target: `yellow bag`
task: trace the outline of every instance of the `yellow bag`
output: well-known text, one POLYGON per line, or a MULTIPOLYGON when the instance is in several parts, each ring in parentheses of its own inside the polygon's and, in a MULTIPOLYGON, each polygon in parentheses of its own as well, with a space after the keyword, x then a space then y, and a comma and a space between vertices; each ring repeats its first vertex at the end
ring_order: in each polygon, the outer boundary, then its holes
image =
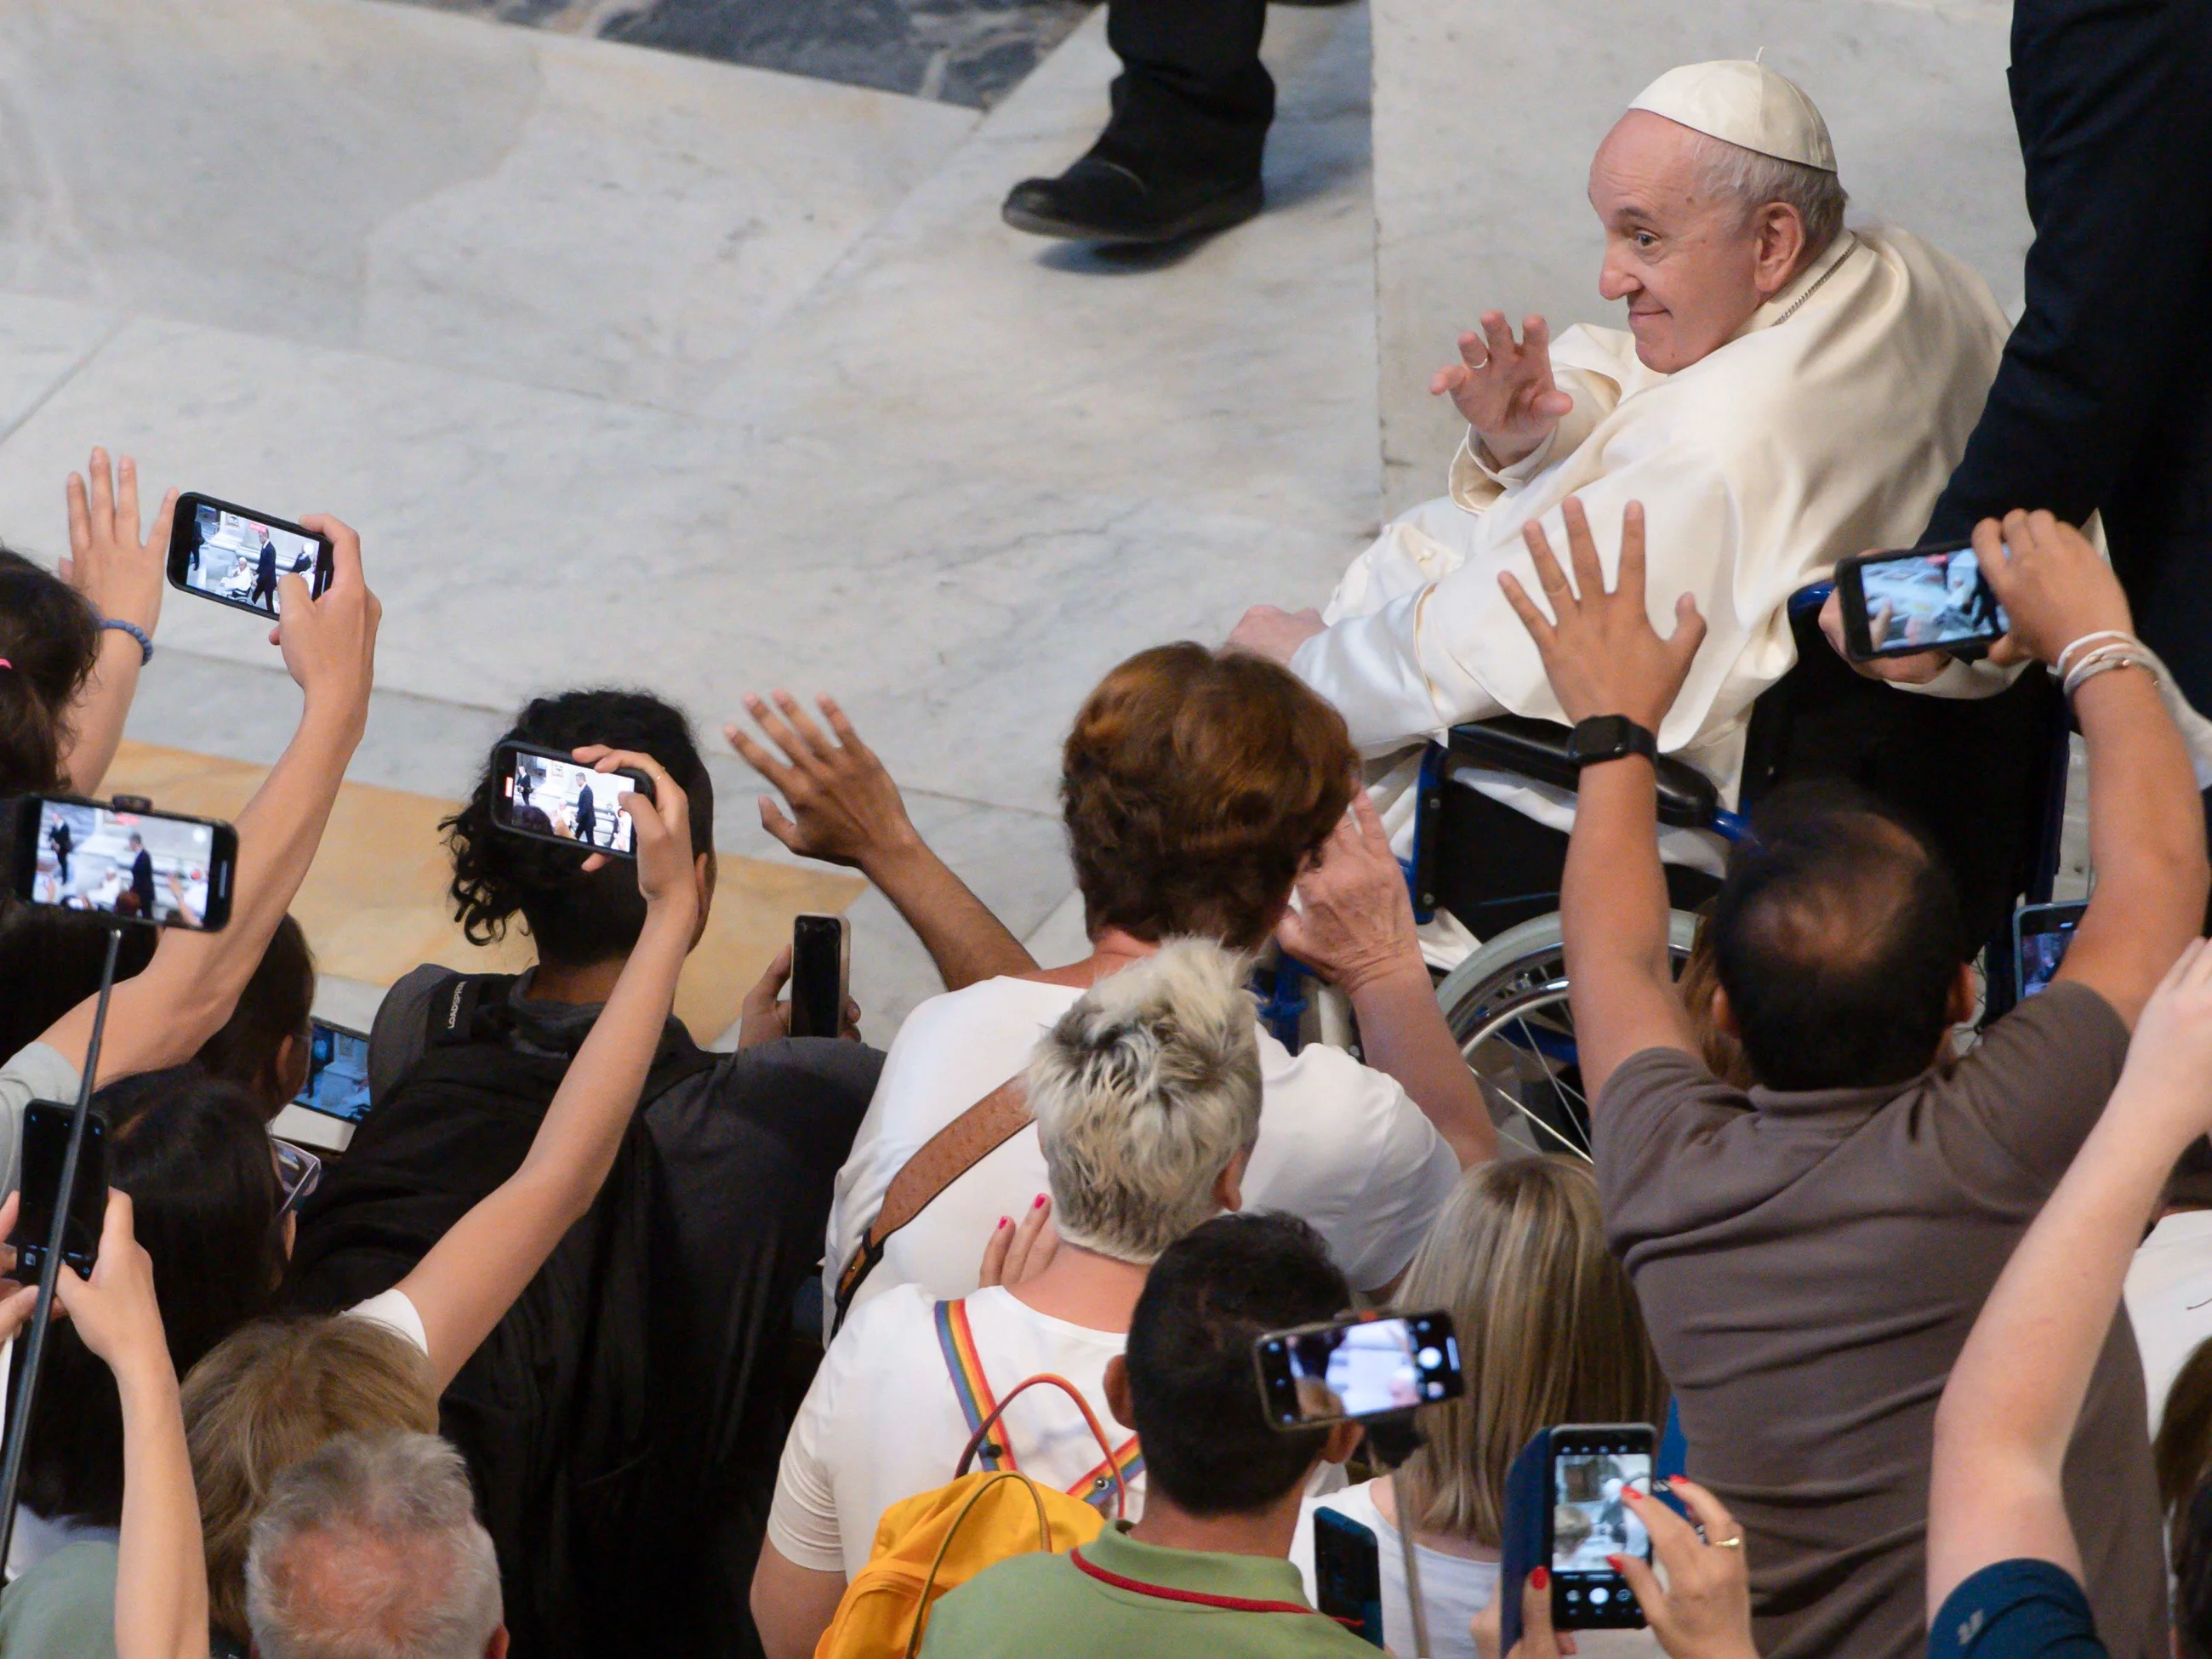
POLYGON ((1012 1389, 977 1427, 950 1484, 891 1505, 878 1522, 868 1562, 848 1585, 815 1650, 815 1659, 915 1659, 934 1601, 1002 1559, 1041 1550, 1062 1554, 1103 1531, 1105 1516, 1091 1502, 1044 1486, 1013 1468, 967 1471, 992 1423, 1017 1395, 1033 1383, 1057 1384, 1075 1399, 1108 1456, 1105 1463, 1123 1505, 1127 1488, 1115 1452, 1088 1403, 1066 1379, 1044 1374, 1012 1389))

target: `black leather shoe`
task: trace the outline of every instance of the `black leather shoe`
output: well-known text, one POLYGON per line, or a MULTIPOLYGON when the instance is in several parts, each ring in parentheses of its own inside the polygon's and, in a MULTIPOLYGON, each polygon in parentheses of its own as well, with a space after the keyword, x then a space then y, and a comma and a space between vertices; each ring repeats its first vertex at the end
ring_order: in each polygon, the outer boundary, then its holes
POLYGON ((1226 228, 1255 216, 1265 204, 1258 179, 1224 186, 1217 181, 1165 181, 1155 185, 1118 162, 1089 155, 1056 179, 1028 179, 1015 186, 1004 203, 1002 216, 1011 227, 1036 234, 1110 244, 1157 244, 1226 228))

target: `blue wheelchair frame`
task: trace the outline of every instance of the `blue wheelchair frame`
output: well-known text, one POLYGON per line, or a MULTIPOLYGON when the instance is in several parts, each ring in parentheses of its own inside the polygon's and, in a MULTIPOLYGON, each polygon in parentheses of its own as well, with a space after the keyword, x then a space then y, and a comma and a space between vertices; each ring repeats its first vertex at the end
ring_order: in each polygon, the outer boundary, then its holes
MULTIPOLYGON (((1510 718, 1455 729, 1455 744, 1429 743, 1420 762, 1413 858, 1401 860, 1418 921, 1426 924, 1435 915, 1434 894, 1425 890, 1422 872, 1431 868, 1433 819, 1458 749, 1480 748, 1484 763, 1514 770, 1512 759, 1499 753, 1490 735, 1494 728, 1559 729, 1547 723, 1517 722, 1510 718)), ((2060 858, 2069 766, 2069 726, 2062 705, 2049 742, 2033 848, 2022 903, 2050 902, 2060 858)), ((1673 811, 1662 803, 1662 819, 1709 830, 1733 845, 1752 836, 1748 820, 1722 806, 1711 785, 1681 763, 1661 758, 1673 811)), ((1310 969, 1286 953, 1255 975, 1261 1022, 1294 1053, 1300 1044, 1300 1025, 1310 1004, 1310 969)), ((1984 1022, 1998 1018, 2018 1000, 2009 915, 1986 945, 1984 1022)), ((1822 581, 1794 592, 1787 611, 1795 626, 1818 614, 1833 585, 1822 581)), ((1531 1030, 1527 1035, 1549 1061, 1571 1066, 1576 1059, 1571 1037, 1531 1030)))

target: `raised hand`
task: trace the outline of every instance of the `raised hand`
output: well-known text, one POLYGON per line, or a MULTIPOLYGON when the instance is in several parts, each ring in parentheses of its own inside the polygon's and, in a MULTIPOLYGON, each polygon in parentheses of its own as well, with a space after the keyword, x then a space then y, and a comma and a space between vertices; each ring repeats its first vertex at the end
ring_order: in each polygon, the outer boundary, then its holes
POLYGON ((2121 1079, 2106 1111, 2108 1118, 2130 1123, 2131 1133, 2169 1142, 2176 1156, 2187 1143, 2212 1130, 2212 944, 2199 938, 2186 945, 2148 1001, 2138 1021, 2121 1079))
POLYGON ((1548 326, 1541 315, 1526 317, 1518 343, 1503 313, 1492 311, 1480 317, 1481 334, 1466 333, 1459 337, 1462 362, 1438 369, 1430 382, 1431 395, 1449 394, 1496 465, 1510 465, 1532 453, 1574 407, 1572 396, 1556 386, 1550 358, 1548 326))
POLYGON ((320 598, 313 598, 307 579, 297 574, 284 574, 278 581, 279 624, 270 631, 270 641, 281 647, 287 668, 312 705, 324 699, 365 720, 374 676, 374 647, 381 612, 380 603, 365 584, 359 535, 341 521, 325 514, 301 519, 302 528, 329 537, 333 547, 333 578, 320 598))
POLYGON ((70 474, 65 486, 70 554, 60 565, 60 574, 81 592, 103 618, 131 623, 151 636, 156 627, 161 609, 172 522, 178 495, 173 489, 161 500, 151 527, 143 534, 136 462, 127 455, 112 470, 107 451, 95 447, 89 461, 90 485, 79 474, 70 474))
POLYGON ((1641 502, 1628 502, 1624 514, 1617 586, 1607 592, 1587 518, 1577 498, 1569 497, 1563 508, 1575 577, 1572 586, 1553 555, 1540 522, 1531 520, 1522 532, 1552 614, 1548 618, 1511 572, 1500 572, 1499 586, 1533 637, 1565 718, 1571 723, 1599 715, 1621 714, 1655 733, 1680 690, 1706 630, 1692 594, 1677 598, 1674 633, 1662 639, 1652 626, 1646 608, 1644 515, 1641 502))
POLYGON ((1309 640, 1327 630, 1319 611, 1310 608, 1291 613, 1269 605, 1249 607, 1225 641, 1227 647, 1273 660, 1287 667, 1298 649, 1309 640))
POLYGON ((149 1254, 135 1240, 131 1198, 118 1189, 109 1190, 98 1257, 89 1279, 81 1277, 64 1262, 58 1270, 56 1299, 68 1312, 85 1345, 122 1378, 137 1365, 166 1370, 170 1364, 149 1254))
POLYGON ((734 723, 725 728, 725 736, 744 759, 780 792, 791 809, 787 817, 770 795, 758 798, 763 828, 794 854, 848 866, 865 867, 881 853, 910 848, 920 842, 896 782, 833 699, 821 695, 816 701, 835 740, 823 732, 789 691, 774 692, 775 708, 757 695, 744 698, 747 710, 769 741, 763 744, 734 723))
POLYGON ((2033 514, 2014 510, 2002 520, 1984 520, 1975 527, 1973 543, 1984 574, 2010 621, 2013 637, 2036 659, 2055 665, 2065 646, 2094 632, 2130 633, 2133 627, 2127 599, 2108 563, 2078 531, 2042 510, 2033 514))
POLYGON ((1299 907, 1286 913, 1276 933, 1282 948, 1350 994, 1390 973, 1409 973, 1427 979, 1406 880, 1369 796, 1363 788, 1352 795, 1351 811, 1323 846, 1318 860, 1296 884, 1299 907))
MULTIPOLYGON (((590 744, 573 751, 572 758, 604 774, 625 768, 644 772, 653 785, 651 799, 628 787, 617 799, 616 807, 632 820, 639 888, 646 900, 649 921, 660 915, 681 921, 687 928, 694 924, 701 908, 700 878, 692 845, 687 797, 662 765, 648 754, 590 744)), ((595 853, 585 868, 605 855, 595 853)))

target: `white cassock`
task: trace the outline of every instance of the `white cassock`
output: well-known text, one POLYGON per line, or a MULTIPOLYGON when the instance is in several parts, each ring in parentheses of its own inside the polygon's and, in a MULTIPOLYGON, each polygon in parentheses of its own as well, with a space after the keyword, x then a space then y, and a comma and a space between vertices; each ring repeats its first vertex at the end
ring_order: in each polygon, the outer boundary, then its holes
MULTIPOLYGON (((1292 669, 1342 711, 1361 753, 1377 761, 1464 721, 1507 713, 1563 720, 1533 642, 1498 586, 1503 570, 1540 594, 1521 527, 1539 518, 1563 564, 1568 550, 1559 506, 1574 495, 1584 506, 1609 583, 1616 579, 1622 512, 1631 500, 1645 506, 1649 610, 1662 635, 1671 632, 1676 595, 1693 594, 1709 634, 1659 734, 1660 748, 1701 768, 1734 805, 1750 706, 1796 659, 1785 601, 1850 552, 1913 544, 1978 421, 2008 330, 1985 282, 1970 268, 1901 230, 1847 230, 1723 346, 1672 375, 1645 368, 1627 331, 1576 325, 1553 344, 1555 378, 1576 404, 1543 447, 1512 467, 1491 468, 1469 435, 1452 465, 1449 495, 1407 512, 1353 562, 1322 613, 1330 626, 1295 653, 1292 669)), ((1558 828, 1571 825, 1571 796, 1469 767, 1455 775, 1558 828)), ((1399 853, 1409 853, 1416 751, 1382 771, 1375 793, 1399 853)), ((1668 830, 1665 856, 1718 871, 1719 847, 1701 832, 1668 830)))

